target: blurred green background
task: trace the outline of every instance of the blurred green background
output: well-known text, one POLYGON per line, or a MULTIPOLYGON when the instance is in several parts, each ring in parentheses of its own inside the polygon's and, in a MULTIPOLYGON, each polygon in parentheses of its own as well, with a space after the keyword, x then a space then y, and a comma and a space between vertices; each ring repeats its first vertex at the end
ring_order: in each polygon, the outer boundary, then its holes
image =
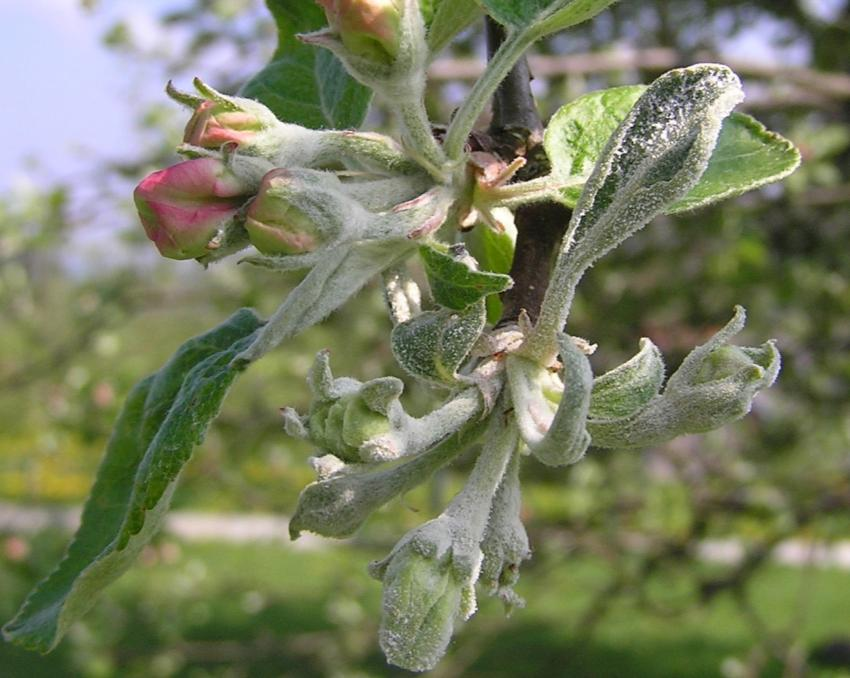
MULTIPOLYGON (((528 462, 523 470, 525 516, 534 552, 517 589, 529 603, 507 620, 496 602, 482 596, 480 612, 463 626, 436 676, 850 676, 850 355, 850 2, 845 1, 656 0, 620 3, 592 24, 548 40, 533 65, 541 108, 548 114, 582 91, 649 80, 667 68, 704 60, 726 61, 740 72, 748 92, 747 110, 800 146, 805 161, 785 183, 682 218, 661 218, 595 267, 580 287, 570 331, 600 344, 593 366, 602 372, 635 353, 639 336, 652 337, 672 366, 729 318, 736 302, 750 311, 742 344, 776 338, 785 360, 778 384, 758 397, 751 416, 720 431, 640 452, 593 451, 573 469, 553 470, 528 462), (811 545, 844 549, 843 569, 811 545), (792 556, 776 560, 776 546, 792 556)), ((143 95, 133 106, 143 141, 116 158, 94 158, 94 169, 65 181, 42 181, 0 193, 0 514, 0 620, 9 620, 31 586, 54 566, 67 541, 58 509, 80 505, 88 490, 115 416, 132 383, 159 367, 180 343, 245 305, 270 313, 299 278, 224 262, 204 272, 192 263, 157 260, 136 222, 129 199, 133 184, 147 172, 171 162, 185 116, 161 97, 143 95), (56 509, 42 526, 21 511, 32 507, 56 509)), ((288 546, 283 529, 277 539, 234 543, 162 535, 51 656, 42 658, 0 643, 0 677, 48 676, 378 676, 402 674, 384 665, 376 640, 380 587, 364 570, 407 530, 441 510, 462 477, 449 470, 379 513, 350 544, 310 541, 304 549, 288 546)), ((363 380, 397 372, 387 345, 389 326, 378 289, 370 287, 331 319, 284 346, 240 379, 202 448, 197 451, 175 498, 175 511, 286 516, 311 476, 308 445, 284 436, 277 411, 284 404, 306 409, 305 372, 318 348, 330 348, 334 370, 363 380)), ((163 53, 139 45, 132 17, 112 20, 99 45, 105 55, 152 63, 183 85, 195 73, 228 92, 259 67, 275 45, 272 27, 261 4, 252 0, 173 0, 156 13, 158 30, 174 47, 163 53)), ((462 96, 482 49, 480 31, 472 29, 436 62, 429 102, 434 119, 445 121, 462 96)), ((420 411, 434 396, 410 386, 408 405, 420 411)), ((74 10, 93 22, 106 3, 88 0, 74 10)), ((376 108, 369 124, 383 129, 388 117, 376 108)))

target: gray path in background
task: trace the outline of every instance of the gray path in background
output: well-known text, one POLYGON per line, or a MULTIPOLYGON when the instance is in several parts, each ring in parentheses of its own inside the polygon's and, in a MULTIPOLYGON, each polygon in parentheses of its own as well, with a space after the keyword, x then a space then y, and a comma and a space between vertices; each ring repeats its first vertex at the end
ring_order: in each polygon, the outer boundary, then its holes
MULTIPOLYGON (((165 531, 175 537, 187 541, 219 541, 229 543, 270 542, 298 550, 315 550, 334 546, 342 542, 305 534, 293 543, 288 536, 288 517, 274 514, 233 514, 174 511, 168 516, 165 531)), ((80 509, 29 506, 0 502, 0 534, 28 535, 50 528, 73 531, 79 523, 80 509)), ((790 540, 777 545, 773 553, 773 560, 780 564, 792 566, 810 565, 850 570, 850 541, 841 541, 829 544, 790 540)), ((746 552, 744 543, 735 539, 703 541, 698 548, 698 555, 706 561, 730 564, 740 562, 746 552)))

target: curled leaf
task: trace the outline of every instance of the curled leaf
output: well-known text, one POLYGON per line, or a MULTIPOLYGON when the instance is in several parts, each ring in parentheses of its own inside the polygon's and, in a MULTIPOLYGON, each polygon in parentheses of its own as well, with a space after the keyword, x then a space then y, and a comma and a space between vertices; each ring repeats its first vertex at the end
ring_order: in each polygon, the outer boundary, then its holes
POLYGON ((665 370, 663 359, 659 350, 649 339, 643 338, 640 342, 639 352, 626 362, 594 380, 589 413, 590 417, 599 419, 623 417, 633 414, 643 408, 660 390, 664 380, 665 370))
POLYGON ((635 447, 656 444, 684 434, 709 431, 742 417, 750 411, 755 395, 773 383, 780 369, 780 356, 772 340, 754 348, 728 345, 729 340, 743 328, 746 314, 741 307, 736 307, 735 317, 706 343, 694 349, 670 378, 662 394, 654 397, 644 408, 632 416, 609 419, 590 419, 588 425, 594 444, 603 447, 635 447))
POLYGON ((464 311, 445 309, 424 312, 408 321, 398 324, 393 330, 391 337, 392 351, 399 364, 412 375, 435 385, 443 386, 456 384, 458 380, 458 371, 483 330, 486 320, 485 302, 481 299, 464 311))
POLYGON ((507 360, 507 372, 515 414, 523 441, 527 444, 531 453, 541 462, 550 466, 562 466, 574 463, 582 458, 590 442, 585 426, 590 403, 593 378, 591 367, 586 355, 577 347, 573 338, 559 334, 560 355, 563 365, 561 378, 535 362, 517 355, 510 355, 507 360))

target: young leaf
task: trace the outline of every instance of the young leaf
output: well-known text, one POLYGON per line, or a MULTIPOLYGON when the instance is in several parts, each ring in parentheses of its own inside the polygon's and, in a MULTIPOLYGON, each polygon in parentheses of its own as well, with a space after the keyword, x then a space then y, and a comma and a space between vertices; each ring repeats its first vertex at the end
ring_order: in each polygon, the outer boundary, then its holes
POLYGON ((280 120, 312 128, 358 128, 363 122, 371 100, 371 91, 350 77, 340 61, 329 52, 302 43, 295 38, 295 34, 308 32, 324 27, 327 22, 321 7, 310 0, 291 2, 287 0, 266 0, 277 26, 279 43, 270 63, 246 83, 240 92, 242 96, 257 99, 271 109, 280 120))
POLYGON ((749 191, 779 180, 791 174, 800 164, 801 158, 799 151, 791 142, 778 134, 768 130, 757 120, 743 113, 733 113, 724 123, 716 146, 705 172, 696 186, 685 196, 667 209, 667 213, 676 213, 693 209, 749 191))
POLYGON ((427 32, 427 39, 431 53, 435 54, 447 46, 455 35, 466 28, 481 16, 481 10, 476 0, 435 0, 432 18, 428 23, 427 32))
MULTIPOLYGON (((470 252, 484 271, 505 274, 509 274, 512 264, 514 255, 516 236, 515 228, 499 233, 489 228, 476 228, 466 234, 464 241, 470 252)), ((494 324, 501 318, 503 305, 498 295, 491 295, 486 298, 487 314, 487 321, 494 324)))
POLYGON ((372 278, 409 255, 415 246, 408 241, 361 241, 352 245, 344 244, 323 252, 322 257, 310 272, 288 296, 250 346, 236 357, 238 362, 251 362, 258 359, 282 342, 322 320, 343 304, 372 278))
POLYGON ((704 344, 695 348, 685 359, 678 370, 670 377, 662 393, 653 397, 644 408, 629 416, 609 419, 589 419, 588 426, 594 445, 611 448, 641 447, 661 443, 683 434, 704 432, 718 428, 747 414, 751 409, 753 400, 760 391, 772 385, 778 375, 781 359, 773 341, 754 347, 740 347, 729 344, 729 340, 743 328, 745 321, 745 311, 737 306, 731 321, 704 344))
POLYGON ((646 225, 649 221, 692 189, 704 173, 716 144, 722 123, 743 96, 739 79, 728 67, 716 64, 703 64, 667 72, 652 83, 642 95, 605 145, 581 194, 564 238, 552 278, 543 301, 537 327, 522 349, 526 356, 545 361, 554 355, 558 333, 566 322, 575 287, 583 274, 595 261, 646 225))
POLYGON ((465 251, 454 257, 450 251, 442 251, 433 245, 424 245, 419 249, 429 281, 434 299, 439 305, 455 310, 464 310, 481 299, 508 289, 514 284, 508 275, 475 270, 466 260, 471 259, 465 251))
POLYGON ((399 364, 412 375, 436 385, 451 385, 456 383, 458 370, 483 330, 485 323, 485 303, 481 300, 463 312, 445 308, 425 312, 406 322, 398 324, 393 330, 391 336, 392 351, 399 364))
POLYGON ((589 416, 593 418, 604 419, 628 416, 640 411, 659 392, 664 380, 665 369, 662 355, 658 348, 647 338, 641 339, 639 352, 629 360, 594 380, 591 398, 589 416))
POLYGON ((539 37, 558 31, 588 20, 611 5, 616 0, 480 0, 490 15, 495 19, 506 26, 517 29, 532 28, 539 37))
POLYGON ((131 392, 118 419, 82 517, 81 525, 60 565, 32 591, 15 618, 2 629, 5 638, 26 648, 46 652, 53 649, 73 622, 90 608, 100 591, 126 571, 161 526, 181 470, 195 446, 201 442, 239 370, 231 365, 233 357, 247 346, 262 323, 251 310, 242 309, 214 330, 186 342, 160 371, 140 382, 131 392))
MULTIPOLYGON (((686 211, 737 195, 783 178, 795 170, 800 161, 799 153, 790 141, 766 129, 761 123, 743 113, 733 113, 725 121, 708 165, 700 180, 688 194, 665 209, 666 213, 686 211)), ((605 89, 585 95, 562 107, 552 118, 546 132, 544 144, 555 175, 564 180, 580 180, 562 191, 564 202, 574 208, 582 189, 582 180, 586 180, 610 137, 646 89, 643 85, 605 89)))

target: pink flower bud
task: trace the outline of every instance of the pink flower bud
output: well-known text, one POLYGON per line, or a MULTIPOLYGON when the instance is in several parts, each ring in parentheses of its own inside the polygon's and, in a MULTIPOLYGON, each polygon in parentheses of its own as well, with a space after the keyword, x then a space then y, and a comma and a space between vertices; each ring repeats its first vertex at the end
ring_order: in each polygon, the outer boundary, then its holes
POLYGON ((150 174, 136 187, 134 199, 144 230, 163 256, 175 259, 198 258, 208 253, 210 242, 233 217, 250 195, 250 188, 235 176, 222 161, 216 158, 207 157, 189 160, 150 174))
POLYGON ((369 59, 387 63, 394 61, 399 49, 401 18, 403 7, 403 0, 316 0, 324 9, 331 28, 338 33, 345 47, 356 55, 369 59))
POLYGON ((186 126, 184 134, 184 142, 192 145, 210 149, 217 149, 226 143, 234 143, 240 145, 250 142, 256 134, 264 129, 264 123, 255 115, 246 111, 237 110, 224 106, 220 102, 206 100, 199 104, 186 126))
POLYGON ((268 255, 309 253, 313 251, 325 241, 325 236, 313 219, 300 207, 295 204, 298 200, 299 182, 290 170, 276 169, 269 172, 264 176, 257 196, 247 210, 245 226, 252 244, 261 252, 268 255))

